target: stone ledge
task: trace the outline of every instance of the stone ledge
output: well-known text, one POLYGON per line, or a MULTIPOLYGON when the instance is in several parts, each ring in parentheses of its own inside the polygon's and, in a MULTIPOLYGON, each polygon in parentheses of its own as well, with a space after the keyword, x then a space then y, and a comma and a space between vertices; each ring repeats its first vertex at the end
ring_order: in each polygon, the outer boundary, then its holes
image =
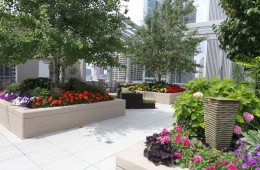
POLYGON ((144 91, 138 91, 138 90, 135 92, 143 94, 143 98, 147 98, 152 99, 156 101, 156 103, 167 104, 173 104, 177 98, 178 96, 182 94, 182 92, 176 93, 160 93, 156 92, 144 91))
POLYGON ((143 156, 143 152, 145 148, 145 146, 144 142, 140 142, 120 152, 116 155, 116 170, 189 170, 186 168, 181 168, 177 166, 168 167, 163 165, 157 166, 156 166, 150 161, 145 157, 143 156))

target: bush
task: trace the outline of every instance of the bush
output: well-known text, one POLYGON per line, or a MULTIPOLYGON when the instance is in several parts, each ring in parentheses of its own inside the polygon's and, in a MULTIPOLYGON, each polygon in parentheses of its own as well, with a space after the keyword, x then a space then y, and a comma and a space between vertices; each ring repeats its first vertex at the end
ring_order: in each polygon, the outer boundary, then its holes
POLYGON ((43 98, 44 97, 52 95, 50 94, 52 93, 48 90, 43 88, 38 87, 30 91, 30 95, 35 97, 39 97, 43 98))
POLYGON ((24 80, 21 84, 21 92, 26 94, 29 91, 34 89, 38 87, 40 88, 47 89, 49 90, 51 85, 52 80, 48 78, 35 78, 33 79, 28 79, 24 80))
POLYGON ((101 87, 99 87, 94 85, 90 85, 84 82, 83 82, 76 78, 71 78, 69 81, 64 84, 62 88, 63 90, 72 91, 82 91, 80 92, 86 91, 99 93, 103 93, 106 91, 101 87))
POLYGON ((178 124, 179 124, 185 127, 191 127, 192 131, 199 135, 204 136, 204 116, 203 103, 201 98, 193 97, 193 94, 197 92, 202 92, 205 97, 225 97, 240 100, 240 103, 236 119, 236 124, 240 126, 246 132, 251 129, 255 130, 260 128, 260 99, 255 96, 253 90, 249 89, 241 82, 236 82, 229 79, 221 80, 214 78, 208 81, 204 78, 200 78, 191 81, 186 84, 187 87, 185 92, 181 95, 178 98, 175 102, 173 106, 176 110, 173 116, 178 118, 178 124), (248 112, 254 115, 255 119, 250 124, 244 121, 243 114, 244 112, 248 112))
POLYGON ((5 89, 5 93, 10 94, 12 93, 15 94, 19 95, 20 94, 20 90, 21 84, 19 83, 14 83, 10 85, 5 89))

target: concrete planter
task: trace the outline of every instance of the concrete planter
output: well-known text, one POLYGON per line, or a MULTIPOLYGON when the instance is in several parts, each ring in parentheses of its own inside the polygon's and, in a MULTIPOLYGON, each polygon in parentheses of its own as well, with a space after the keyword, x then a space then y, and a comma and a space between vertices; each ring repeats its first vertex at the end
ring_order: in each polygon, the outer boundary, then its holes
POLYGON ((14 106, 9 102, 0 99, 0 123, 21 138, 27 138, 40 135, 42 134, 74 127, 81 125, 120 116, 125 115, 125 100, 117 99, 109 101, 87 104, 82 104, 74 105, 59 107, 52 107, 35 109, 31 109, 18 106, 14 106))
POLYGON ((204 105, 204 111, 205 129, 205 133, 206 141, 211 147, 219 149, 219 150, 225 148, 229 148, 232 139, 234 124, 235 126, 236 114, 237 114, 240 101, 238 100, 220 97, 208 97, 203 99, 204 105))
POLYGON ((182 94, 182 92, 176 93, 160 93, 156 92, 142 91, 135 91, 138 93, 142 93, 144 98, 154 99, 157 102, 155 103, 168 104, 173 104, 175 101, 177 97, 178 96, 182 94))
POLYGON ((145 157, 144 158, 143 152, 145 148, 145 146, 144 142, 140 142, 140 143, 134 145, 120 152, 116 155, 116 170, 189 170, 186 168, 184 169, 176 166, 168 167, 163 165, 157 166, 156 166, 150 161, 145 157))

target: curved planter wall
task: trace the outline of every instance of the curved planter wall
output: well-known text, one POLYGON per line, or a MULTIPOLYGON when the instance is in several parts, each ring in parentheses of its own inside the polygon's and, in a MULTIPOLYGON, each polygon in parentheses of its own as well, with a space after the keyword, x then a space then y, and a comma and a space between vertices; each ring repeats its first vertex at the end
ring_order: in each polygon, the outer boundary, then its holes
POLYGON ((21 138, 27 138, 40 135, 42 134, 74 127, 81 125, 120 116, 125 115, 125 100, 119 99, 108 101, 96 103, 86 104, 82 104, 59 107, 53 107, 33 109, 18 106, 14 106, 9 102, 0 99, 0 123, 21 138))
POLYGON ((176 93, 160 93, 156 92, 142 91, 136 91, 137 93, 141 93, 143 94, 143 98, 146 98, 153 99, 157 102, 155 103, 168 104, 173 104, 177 97, 178 96, 182 94, 182 92, 176 93))

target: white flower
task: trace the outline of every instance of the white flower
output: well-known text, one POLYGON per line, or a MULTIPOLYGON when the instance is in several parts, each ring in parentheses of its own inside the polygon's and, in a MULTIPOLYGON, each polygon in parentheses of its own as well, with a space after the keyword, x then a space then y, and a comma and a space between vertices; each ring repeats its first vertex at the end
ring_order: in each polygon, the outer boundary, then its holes
POLYGON ((203 93, 199 92, 197 92, 193 94, 194 97, 201 98, 203 97, 203 93))

